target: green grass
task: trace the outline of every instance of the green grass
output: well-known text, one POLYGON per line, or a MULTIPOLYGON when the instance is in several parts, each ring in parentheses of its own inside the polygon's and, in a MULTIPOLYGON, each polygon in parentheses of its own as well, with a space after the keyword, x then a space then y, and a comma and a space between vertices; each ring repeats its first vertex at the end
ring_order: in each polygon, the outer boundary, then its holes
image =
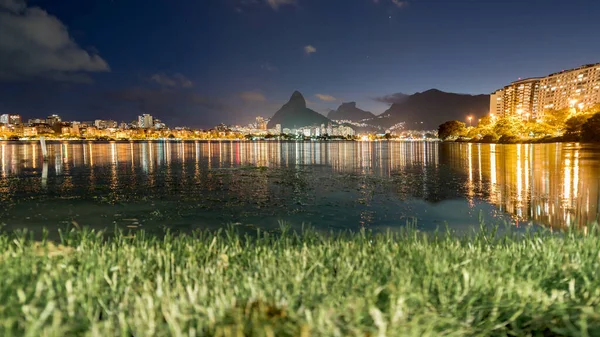
POLYGON ((423 234, 410 229, 394 234, 348 233, 323 235, 311 230, 292 232, 285 228, 280 232, 242 235, 231 229, 216 233, 201 231, 186 235, 151 236, 142 232, 105 237, 101 233, 83 230, 61 231, 61 242, 33 241, 29 233, 0 233, 0 335, 51 336, 405 336, 504 336, 600 335, 600 234, 594 229, 587 234, 571 232, 558 235, 545 232, 496 234, 485 230, 467 237, 435 233, 423 234))

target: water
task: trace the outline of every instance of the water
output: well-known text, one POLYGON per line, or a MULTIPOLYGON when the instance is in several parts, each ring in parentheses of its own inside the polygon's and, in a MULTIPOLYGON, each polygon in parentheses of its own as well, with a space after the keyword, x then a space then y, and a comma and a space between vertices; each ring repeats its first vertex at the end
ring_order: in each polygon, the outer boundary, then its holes
POLYGON ((102 229, 119 227, 133 229, 160 230, 164 227, 186 231, 198 228, 217 228, 233 222, 248 227, 275 228, 282 220, 298 228, 304 223, 322 229, 396 229, 415 219, 420 229, 428 230, 447 225, 461 232, 477 226, 481 217, 488 223, 506 222, 519 227, 536 224, 557 228, 580 226, 597 220, 600 182, 600 147, 574 144, 499 145, 481 144, 454 144, 417 142, 224 142, 49 142, 49 162, 43 163, 39 142, 0 142, 0 223, 7 229, 27 228, 37 230, 43 227, 56 228, 70 223, 102 229))

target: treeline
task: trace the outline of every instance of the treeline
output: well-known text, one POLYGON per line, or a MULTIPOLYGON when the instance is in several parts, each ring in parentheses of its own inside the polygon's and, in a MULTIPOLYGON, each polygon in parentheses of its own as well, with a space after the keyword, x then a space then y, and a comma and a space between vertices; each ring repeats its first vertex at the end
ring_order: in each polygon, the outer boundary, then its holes
POLYGON ((580 111, 573 108, 558 110, 547 110, 541 118, 526 120, 519 116, 486 116, 478 120, 477 125, 468 127, 462 122, 454 120, 446 122, 440 125, 438 131, 439 138, 443 140, 468 141, 498 143, 543 142, 577 141, 600 142, 600 103, 588 109, 580 111))

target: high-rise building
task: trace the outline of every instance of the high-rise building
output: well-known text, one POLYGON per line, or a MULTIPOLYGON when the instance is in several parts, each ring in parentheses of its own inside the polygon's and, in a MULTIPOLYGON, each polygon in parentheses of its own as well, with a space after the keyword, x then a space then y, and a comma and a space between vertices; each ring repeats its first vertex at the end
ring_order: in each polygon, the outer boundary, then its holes
POLYGON ((260 116, 256 117, 256 129, 261 130, 267 130, 267 125, 269 121, 269 119, 268 119, 260 116))
POLYGON ((30 125, 45 124, 46 122, 46 120, 44 119, 36 118, 34 119, 30 119, 28 120, 28 124, 30 125))
POLYGON ((49 116, 46 119, 46 123, 51 126, 55 125, 56 124, 61 122, 61 118, 58 115, 54 114, 49 116))
POLYGON ((521 116, 524 119, 537 118, 541 117, 547 109, 559 110, 567 108, 573 108, 577 110, 583 110, 595 104, 600 104, 600 62, 556 73, 540 78, 533 78, 516 81, 490 95, 490 114, 521 116))
POLYGON ((17 114, 3 114, 1 115, 0 116, 0 124, 8 124, 19 125, 22 123, 21 120, 21 116, 17 114))
POLYGON ((490 95, 490 115, 493 116, 500 116, 504 115, 504 91, 505 90, 501 89, 496 91, 490 95))
POLYGON ((117 122, 113 120, 95 120, 94 124, 98 129, 117 128, 117 122))
POLYGON ((151 115, 148 114, 144 114, 138 117, 138 127, 146 129, 154 127, 153 118, 151 115))
POLYGON ((513 116, 518 116, 525 120, 538 117, 539 109, 538 95, 540 78, 530 78, 528 79, 520 80, 516 81, 501 89, 502 95, 501 103, 499 103, 499 96, 496 97, 497 101, 495 105, 490 107, 490 112, 494 109, 498 109, 498 105, 501 105, 502 109, 502 116, 512 115, 513 116))
POLYGON ((549 109, 558 110, 566 108, 573 108, 581 110, 596 104, 600 103, 600 63, 598 63, 552 74, 543 78, 540 82, 540 104, 543 109, 549 109))

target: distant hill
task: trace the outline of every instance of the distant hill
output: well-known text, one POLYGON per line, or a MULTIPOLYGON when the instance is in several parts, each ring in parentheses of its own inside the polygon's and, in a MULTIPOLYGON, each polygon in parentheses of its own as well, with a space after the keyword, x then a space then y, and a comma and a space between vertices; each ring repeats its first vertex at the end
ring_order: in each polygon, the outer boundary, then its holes
POLYGON ((327 117, 332 120, 343 120, 360 121, 366 119, 370 119, 376 117, 372 112, 362 110, 356 107, 356 102, 349 102, 347 103, 343 103, 339 106, 337 110, 332 110, 328 113, 327 117))
POLYGON ((405 129, 426 130, 437 129, 440 124, 450 120, 458 120, 463 122, 467 122, 467 116, 473 116, 473 123, 474 123, 489 112, 489 95, 471 95, 451 93, 444 92, 436 89, 432 89, 427 91, 410 95, 402 102, 392 104, 389 109, 379 116, 388 117, 380 120, 387 126, 402 122, 406 123, 405 129))
POLYGON ((306 107, 306 101, 301 93, 297 91, 295 91, 288 102, 277 111, 268 124, 268 128, 274 128, 277 124, 281 124, 282 128, 296 128, 306 126, 326 124, 331 122, 328 118, 313 110, 306 107))

